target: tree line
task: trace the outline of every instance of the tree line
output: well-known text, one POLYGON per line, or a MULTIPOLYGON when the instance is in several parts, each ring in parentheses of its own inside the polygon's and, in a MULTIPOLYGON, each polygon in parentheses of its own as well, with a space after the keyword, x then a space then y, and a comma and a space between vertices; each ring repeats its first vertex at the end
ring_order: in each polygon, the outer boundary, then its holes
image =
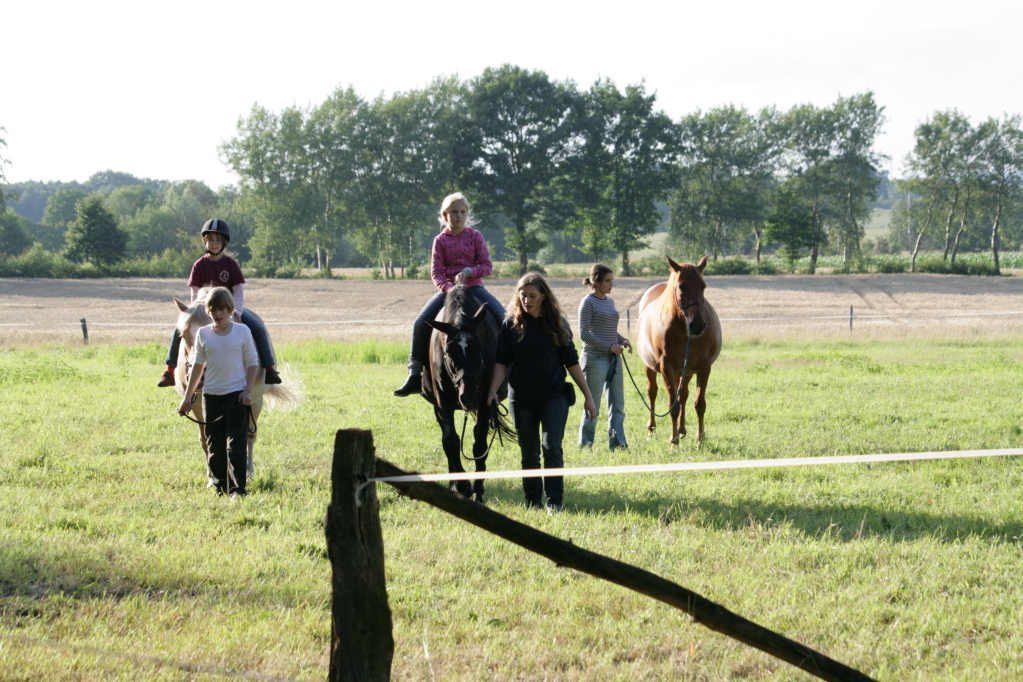
MULTIPOLYGON (((812 274, 820 254, 840 254, 846 262, 860 257, 865 227, 885 177, 879 169, 885 159, 873 148, 885 117, 871 92, 839 98, 830 106, 800 105, 783 112, 771 106, 755 112, 731 104, 673 119, 656 108, 656 96, 641 83, 621 88, 603 78, 586 88, 507 64, 465 81, 452 77, 438 78, 423 88, 367 100, 350 88, 338 88, 323 103, 274 111, 257 104, 239 120, 235 135, 220 147, 221 160, 238 176, 238 186, 214 190, 197 181, 158 182, 107 171, 82 184, 21 183, 6 190, 19 193, 18 204, 6 197, 27 219, 7 210, 0 221, 0 252, 9 256, 30 245, 96 264, 195 252, 197 226, 214 213, 233 224, 232 247, 256 274, 282 274, 312 264, 328 275, 332 266, 376 264, 386 276, 414 275, 427 266, 440 198, 456 189, 469 194, 496 256, 511 256, 523 271, 543 248, 565 260, 621 258, 621 274, 630 275, 630 258, 656 229, 666 229, 672 250, 687 257, 745 254, 758 262, 763 251, 778 252, 791 263, 805 256, 812 274), (91 226, 112 220, 119 237, 103 242, 91 226)), ((959 250, 991 247, 997 270, 998 248, 1018 248, 1022 235, 1020 178, 1023 161, 1019 116, 973 124, 954 110, 920 123, 907 178, 889 184, 897 195, 890 236, 877 242, 880 249, 917 251, 943 246, 943 257, 954 262, 959 250)))

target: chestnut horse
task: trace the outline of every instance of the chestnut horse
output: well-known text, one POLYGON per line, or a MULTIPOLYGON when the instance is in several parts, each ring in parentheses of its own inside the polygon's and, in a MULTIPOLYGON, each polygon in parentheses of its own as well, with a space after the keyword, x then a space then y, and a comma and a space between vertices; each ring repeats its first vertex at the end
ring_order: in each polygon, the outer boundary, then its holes
POLYGON ((648 289, 641 298, 636 347, 646 367, 649 408, 648 431, 655 431, 655 401, 657 394, 657 374, 661 374, 666 388, 672 425, 671 445, 676 445, 686 434, 684 409, 688 396, 688 384, 694 373, 698 379, 694 405, 698 420, 697 442, 701 444, 705 436, 704 416, 706 408, 706 391, 712 364, 720 353, 722 341, 720 322, 714 308, 703 298, 706 284, 702 274, 708 261, 705 255, 697 265, 677 263, 667 257, 671 269, 668 281, 656 284, 648 289))
MULTIPOLYGON (((188 305, 174 297, 174 301, 180 311, 177 327, 182 338, 175 378, 175 387, 178 393, 183 396, 187 384, 191 358, 197 332, 200 327, 211 324, 212 320, 205 309, 205 301, 212 288, 201 288, 195 301, 188 305)), ((253 421, 258 420, 265 397, 271 409, 278 407, 291 408, 298 405, 301 400, 301 394, 298 384, 292 379, 287 379, 282 384, 267 386, 263 381, 263 372, 261 369, 251 391, 251 412, 253 421)), ((255 429, 250 421, 247 443, 247 476, 251 477, 254 471, 253 453, 256 436, 255 429)), ((203 401, 201 388, 194 402, 192 410, 194 419, 198 422, 203 421, 203 401)), ((209 455, 204 426, 200 423, 199 428, 200 442, 207 462, 209 455)))

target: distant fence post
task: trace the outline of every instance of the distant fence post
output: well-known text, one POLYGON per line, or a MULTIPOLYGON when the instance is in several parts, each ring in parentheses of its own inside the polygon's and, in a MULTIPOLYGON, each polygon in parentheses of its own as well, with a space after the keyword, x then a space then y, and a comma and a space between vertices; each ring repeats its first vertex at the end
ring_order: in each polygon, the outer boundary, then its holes
POLYGON ((388 606, 384 567, 384 551, 375 483, 358 490, 359 484, 375 472, 375 452, 371 431, 349 429, 336 432, 332 469, 332 494, 325 521, 328 556, 332 565, 331 644, 328 682, 372 682, 389 680, 394 650, 391 613, 388 606))
POLYGON ((849 312, 849 328, 851 332, 853 329, 853 307, 854 306, 850 305, 849 312))
POLYGON ((628 334, 631 330, 631 324, 630 309, 626 307, 627 328, 627 332, 628 334))
POLYGON ((80 323, 81 321, 81 326, 84 342, 86 344, 88 344, 88 333, 87 329, 86 318, 81 318, 80 323))

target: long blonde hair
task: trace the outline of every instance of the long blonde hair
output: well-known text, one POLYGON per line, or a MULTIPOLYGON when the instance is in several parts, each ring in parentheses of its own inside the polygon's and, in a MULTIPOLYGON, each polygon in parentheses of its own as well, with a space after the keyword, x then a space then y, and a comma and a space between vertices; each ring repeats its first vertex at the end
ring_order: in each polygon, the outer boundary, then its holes
POLYGON ((442 202, 440 210, 438 214, 438 220, 441 230, 448 226, 446 219, 444 214, 450 209, 451 205, 457 201, 463 202, 467 209, 466 227, 471 227, 478 223, 473 213, 471 206, 467 198, 460 191, 447 195, 442 202))
POLYGON ((516 286, 513 299, 509 305, 509 315, 512 319, 514 328, 518 333, 520 342, 524 337, 526 318, 529 314, 522 308, 520 294, 525 286, 534 286, 543 296, 540 314, 544 329, 556 346, 565 346, 571 343, 571 330, 562 312, 558 301, 545 277, 541 274, 536 272, 529 272, 522 276, 516 286))

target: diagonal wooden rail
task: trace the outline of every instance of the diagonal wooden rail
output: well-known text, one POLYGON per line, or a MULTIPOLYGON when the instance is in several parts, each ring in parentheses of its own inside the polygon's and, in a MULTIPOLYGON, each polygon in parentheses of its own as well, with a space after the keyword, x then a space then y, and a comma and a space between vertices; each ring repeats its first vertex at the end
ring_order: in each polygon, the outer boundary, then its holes
MULTIPOLYGON (((550 559, 558 565, 574 569, 642 593, 688 613, 697 623, 776 657, 821 679, 837 682, 868 682, 872 678, 829 657, 742 617, 690 590, 642 569, 587 550, 511 519, 481 505, 464 498, 440 484, 424 482, 392 482, 387 483, 409 497, 427 503, 535 553, 550 559)), ((363 487, 362 482, 369 478, 401 476, 410 474, 382 459, 376 459, 373 471, 358 470, 345 482, 338 474, 338 446, 357 437, 366 444, 368 432, 356 430, 338 431, 336 440, 334 484, 343 486, 347 496, 363 487)), ((360 495, 369 495, 371 509, 376 509, 375 483, 365 486, 360 495)), ((365 504, 352 511, 357 517, 366 515, 365 504)), ((341 464, 341 471, 353 472, 351 462, 341 464)), ((369 434, 368 443, 372 448, 372 438, 369 434)))

